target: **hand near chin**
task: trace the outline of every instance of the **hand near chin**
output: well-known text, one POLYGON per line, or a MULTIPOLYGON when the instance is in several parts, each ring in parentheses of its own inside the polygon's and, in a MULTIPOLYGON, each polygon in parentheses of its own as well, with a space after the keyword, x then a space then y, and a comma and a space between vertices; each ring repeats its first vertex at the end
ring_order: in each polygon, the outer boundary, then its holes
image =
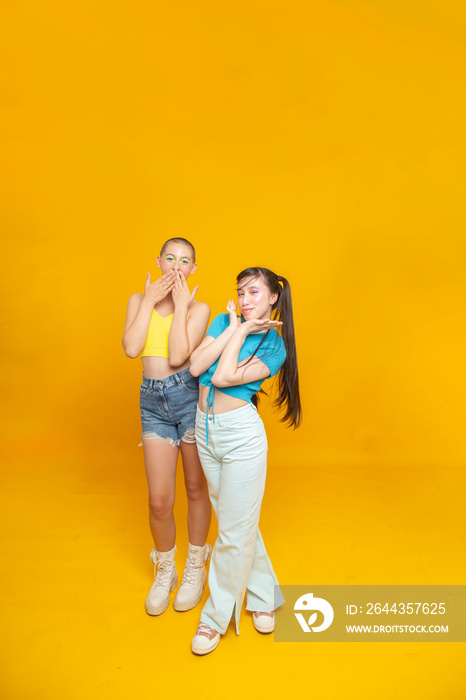
POLYGON ((262 333, 266 331, 274 328, 278 328, 284 324, 280 321, 269 319, 252 319, 242 324, 242 328, 248 335, 253 334, 262 333))
POLYGON ((146 278, 144 295, 154 306, 164 299, 174 288, 175 279, 173 271, 170 271, 156 280, 155 282, 151 283, 151 278, 150 273, 147 273, 147 278, 146 278))
POLYGON ((237 308, 235 300, 229 300, 227 304, 226 309, 229 315, 230 326, 238 327, 241 323, 241 319, 237 315, 237 308))
POLYGON ((199 287, 195 286, 192 293, 190 291, 186 280, 181 272, 177 271, 174 275, 174 286, 172 292, 172 296, 175 306, 185 307, 189 308, 193 302, 199 287))

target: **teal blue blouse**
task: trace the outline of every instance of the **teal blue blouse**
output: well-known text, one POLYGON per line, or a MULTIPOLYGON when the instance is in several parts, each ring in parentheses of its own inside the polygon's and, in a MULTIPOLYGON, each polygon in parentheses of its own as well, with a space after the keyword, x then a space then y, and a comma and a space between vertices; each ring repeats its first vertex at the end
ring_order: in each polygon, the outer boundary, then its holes
MULTIPOLYGON (((286 353, 283 340, 277 330, 271 328, 267 333, 253 334, 247 336, 240 350, 238 363, 254 354, 268 367, 271 377, 278 373, 286 358, 286 353)), ((253 395, 259 391, 264 379, 260 379, 245 384, 219 388, 222 392, 228 395, 250 402, 253 395)), ((210 325, 206 335, 215 338, 219 336, 229 325, 229 314, 225 313, 217 316, 210 325)), ((204 386, 212 387, 212 377, 217 367, 219 359, 208 370, 199 376, 199 383, 204 386)))

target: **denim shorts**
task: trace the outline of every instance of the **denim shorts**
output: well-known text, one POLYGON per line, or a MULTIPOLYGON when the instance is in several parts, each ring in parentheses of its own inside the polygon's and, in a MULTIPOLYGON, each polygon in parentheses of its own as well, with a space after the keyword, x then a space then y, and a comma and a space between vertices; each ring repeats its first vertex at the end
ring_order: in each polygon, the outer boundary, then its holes
POLYGON ((198 379, 192 376, 187 368, 161 380, 149 378, 143 374, 143 381, 140 390, 140 401, 142 432, 143 439, 170 439, 170 444, 179 446, 180 442, 194 443, 195 422, 198 399, 198 379))

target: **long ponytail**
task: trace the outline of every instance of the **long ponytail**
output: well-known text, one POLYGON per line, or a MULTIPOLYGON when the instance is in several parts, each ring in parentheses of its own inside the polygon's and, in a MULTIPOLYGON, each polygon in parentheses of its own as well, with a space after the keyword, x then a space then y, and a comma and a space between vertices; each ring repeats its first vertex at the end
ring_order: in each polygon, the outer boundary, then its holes
POLYGON ((269 269, 260 267, 253 267, 242 271, 237 278, 237 283, 248 277, 262 277, 270 292, 278 295, 276 302, 272 306, 273 314, 272 318, 282 322, 281 330, 286 352, 286 359, 278 374, 278 396, 273 403, 275 407, 284 412, 281 420, 287 423, 294 428, 298 427, 302 420, 302 410, 299 391, 299 383, 297 357, 293 318, 291 291, 289 283, 286 278, 277 275, 269 269))

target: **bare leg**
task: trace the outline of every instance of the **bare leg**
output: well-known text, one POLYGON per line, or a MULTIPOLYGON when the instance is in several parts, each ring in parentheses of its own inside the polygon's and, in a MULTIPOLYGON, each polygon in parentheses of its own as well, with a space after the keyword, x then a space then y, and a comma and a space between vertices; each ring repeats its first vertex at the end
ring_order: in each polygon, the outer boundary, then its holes
POLYGON ((192 442, 181 442, 181 449, 183 464, 185 485, 186 489, 188 504, 188 528, 189 542, 194 545, 199 546, 203 546, 206 542, 211 520, 211 505, 209 497, 207 484, 198 455, 196 443, 192 442))
POLYGON ((145 467, 149 490, 149 522, 156 549, 161 552, 166 552, 172 549, 175 544, 176 529, 173 511, 175 498, 176 468, 179 448, 167 439, 143 439, 145 467))

